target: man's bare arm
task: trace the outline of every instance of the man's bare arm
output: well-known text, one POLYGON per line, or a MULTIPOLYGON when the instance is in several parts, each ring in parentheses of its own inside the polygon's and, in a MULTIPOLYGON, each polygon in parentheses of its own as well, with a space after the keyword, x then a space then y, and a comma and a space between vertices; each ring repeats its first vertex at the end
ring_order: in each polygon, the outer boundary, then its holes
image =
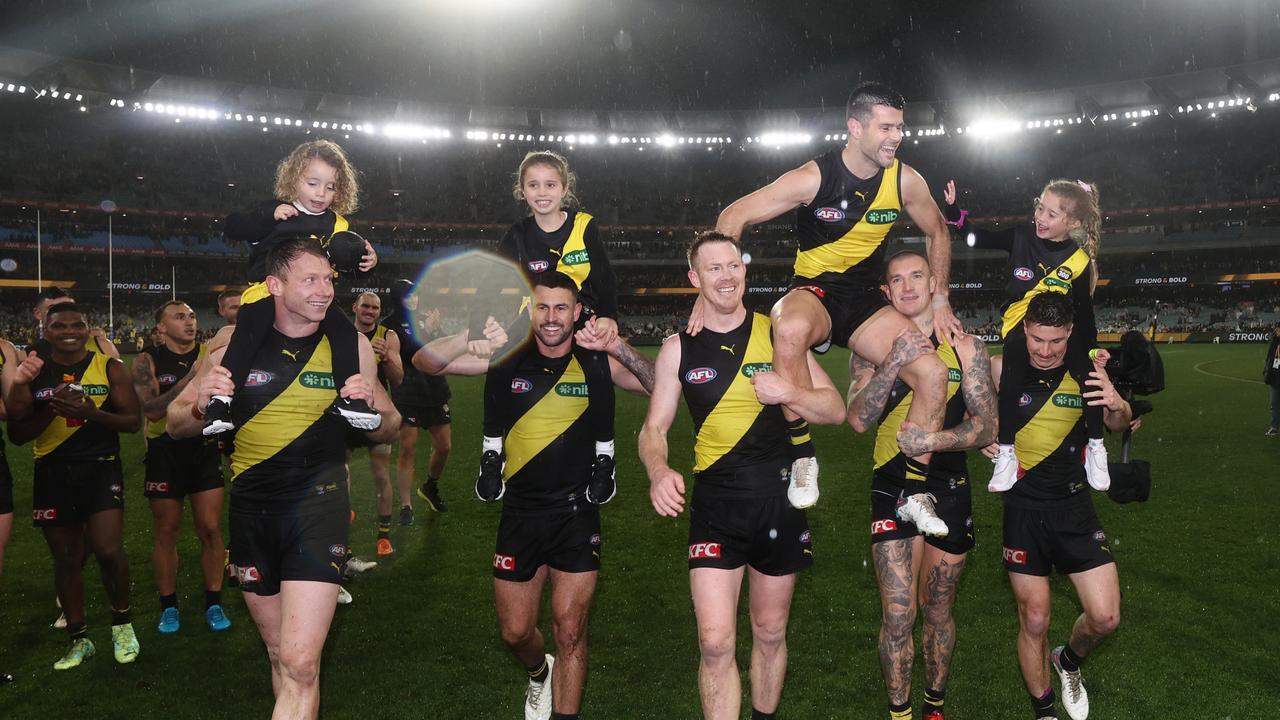
POLYGON ((168 405, 178 396, 195 375, 195 367, 168 390, 162 393, 160 392, 153 359, 148 353, 139 353, 134 359, 131 369, 132 382, 144 416, 148 421, 154 421, 165 417, 168 405))
POLYGON ((615 385, 621 389, 637 394, 648 396, 653 390, 655 374, 655 362, 651 359, 635 350, 630 344, 618 337, 613 344, 613 349, 609 352, 611 372, 615 385))
MULTIPOLYGON (((193 378, 167 407, 166 432, 175 439, 195 436, 201 433, 203 428, 203 407, 196 409, 200 388, 215 367, 221 373, 226 373, 225 369, 221 368, 221 359, 227 347, 223 346, 206 354, 206 361, 198 364, 193 378)), ((234 382, 228 384, 234 390, 234 382)))
POLYGON ((398 387, 403 382, 404 374, 404 369, 400 353, 401 345, 398 335, 392 330, 388 330, 384 339, 386 347, 384 365, 384 373, 392 388, 398 387))
POLYGON ((846 420, 858 432, 865 432, 877 423, 886 406, 900 369, 920 356, 934 351, 932 345, 920 332, 902 332, 895 340, 885 361, 877 368, 855 354, 850 357, 851 375, 854 379, 847 397, 846 420))
POLYGON ((764 222, 812 201, 818 190, 821 182, 821 174, 816 162, 811 161, 784 174, 771 183, 733 202, 721 212, 716 224, 716 231, 740 241, 746 226, 764 222))
POLYGON ((964 373, 960 384, 968 414, 966 418, 954 427, 929 433, 918 427, 906 424, 897 436, 905 455, 916 456, 928 453, 962 450, 985 447, 995 441, 998 418, 998 407, 989 354, 983 341, 971 335, 966 335, 956 350, 963 358, 964 373))

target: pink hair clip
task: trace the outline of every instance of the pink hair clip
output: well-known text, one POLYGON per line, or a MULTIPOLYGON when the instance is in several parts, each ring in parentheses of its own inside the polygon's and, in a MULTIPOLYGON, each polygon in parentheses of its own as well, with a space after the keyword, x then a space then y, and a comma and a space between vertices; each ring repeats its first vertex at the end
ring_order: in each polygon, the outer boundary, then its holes
POLYGON ((1077 184, 1086 192, 1092 192, 1093 190, 1092 186, 1088 183, 1081 180, 1077 180, 1077 184))

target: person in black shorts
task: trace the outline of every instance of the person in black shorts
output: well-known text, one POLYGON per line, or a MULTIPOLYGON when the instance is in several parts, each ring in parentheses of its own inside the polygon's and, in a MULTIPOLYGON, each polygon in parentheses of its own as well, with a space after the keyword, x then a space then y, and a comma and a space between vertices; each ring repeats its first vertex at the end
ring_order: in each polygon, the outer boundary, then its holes
MULTIPOLYGON (((434 341, 414 356, 416 366, 457 376, 486 374, 487 403, 495 412, 486 417, 476 496, 485 502, 504 500, 493 562, 495 598, 503 643, 528 672, 525 718, 578 718, 586 676, 586 632, 589 609, 596 585, 603 545, 599 507, 614 496, 614 386, 644 395, 652 388, 653 363, 615 335, 607 345, 584 345, 575 338, 574 326, 582 311, 573 278, 550 270, 535 276, 529 310, 534 342, 507 357, 491 372, 489 359, 469 352, 469 330, 434 341), (549 578, 558 659, 546 654, 543 637, 537 626, 543 588, 549 578)), ((486 321, 485 353, 507 340, 492 316, 486 321)))
POLYGON ((122 664, 135 661, 140 648, 131 623, 128 564, 123 545, 124 480, 121 466, 119 434, 136 432, 140 426, 140 407, 127 370, 119 360, 86 349, 90 329, 74 302, 50 305, 45 315, 44 339, 48 342, 48 356, 30 353, 17 368, 4 403, 9 416, 9 438, 18 444, 34 441, 33 524, 41 529, 53 557, 56 585, 72 643, 65 656, 54 664, 55 669, 71 669, 96 653, 85 623, 83 568, 86 540, 98 560, 112 611, 112 640, 115 659, 122 664))
POLYGON ((944 720, 943 709, 956 633, 951 611, 969 550, 974 546, 972 507, 965 449, 986 447, 996 436, 996 399, 986 347, 976 336, 962 335, 954 347, 934 329, 931 296, 936 287, 926 256, 914 251, 900 251, 886 263, 883 290, 893 308, 916 324, 922 335, 897 337, 887 359, 878 368, 856 355, 850 355, 851 384, 847 410, 848 421, 860 433, 877 424, 873 456, 870 533, 883 613, 879 645, 891 720, 907 720, 912 717, 911 681, 914 659, 913 634, 918 604, 923 612, 922 645, 926 684, 922 720, 944 720), (949 371, 943 430, 927 433, 905 421, 914 395, 897 376, 897 370, 915 355, 936 352, 949 371), (926 486, 950 532, 944 537, 925 536, 915 524, 900 520, 895 513, 905 491, 905 458, 925 452, 933 453, 926 486))
MULTIPOLYGON (((845 148, 833 150, 779 177, 776 181, 733 202, 719 215, 716 230, 741 242, 745 228, 795 210, 798 246, 792 288, 771 310, 775 349, 774 367, 782 378, 795 385, 809 387, 806 350, 838 343, 877 366, 887 357, 895 337, 903 333, 919 334, 913 323, 889 307, 878 287, 887 235, 904 210, 927 240, 929 258, 940 288, 933 300, 936 326, 953 343, 962 331, 949 306, 950 237, 942 215, 921 175, 895 156, 903 136, 903 97, 880 83, 866 83, 853 90, 847 105, 848 142, 845 148)), ((946 386, 946 370, 935 354, 923 354, 898 371, 917 397, 911 412, 911 422, 929 431, 941 427, 946 386)), ((818 466, 805 421, 785 408, 794 460, 788 498, 797 507, 809 507, 818 500, 818 466)), ((925 486, 928 455, 908 458, 906 502, 898 510, 899 517, 922 527, 927 534, 947 534, 928 501, 925 486)), ((690 334, 699 332, 703 302, 698 301, 688 327, 690 334)))
POLYGON ((181 627, 176 584, 178 565, 177 540, 182 521, 184 499, 190 499, 194 527, 201 544, 201 567, 204 583, 205 621, 210 630, 220 633, 231 626, 221 603, 225 550, 220 527, 224 488, 218 440, 202 437, 176 440, 166 432, 167 407, 193 377, 198 363, 205 355, 205 344, 197 342, 197 320, 195 312, 187 303, 173 299, 156 310, 155 319, 164 344, 147 348, 134 359, 132 370, 134 386, 147 422, 145 430, 147 441, 145 463, 144 495, 150 502, 153 524, 152 570, 162 609, 156 629, 165 634, 176 633, 181 627))
POLYGON ((328 338, 320 328, 334 296, 331 264, 315 243, 298 240, 279 243, 266 257, 267 285, 276 318, 251 361, 244 387, 238 391, 217 350, 167 410, 168 433, 176 438, 196 437, 203 431, 204 409, 213 395, 227 395, 236 431, 229 516, 231 563, 247 606, 267 647, 275 696, 274 717, 316 717, 319 710, 319 674, 321 654, 334 613, 348 544, 350 510, 345 470, 345 421, 327 412, 336 390, 344 397, 362 400, 381 415, 378 429, 367 432, 371 441, 388 443, 398 430, 399 417, 382 387, 365 379, 377 375, 372 347, 357 337, 359 372, 346 378, 336 377, 328 338))
POLYGON ((804 511, 793 507, 786 497, 792 463, 782 405, 811 423, 838 424, 845 419, 841 395, 810 353, 806 360, 813 387, 794 386, 772 371, 773 350, 769 317, 747 311, 742 301, 746 288, 746 268, 735 240, 719 233, 698 234, 688 252, 691 279, 704 306, 704 326, 696 336, 684 331, 665 340, 657 358, 653 393, 638 446, 650 481, 650 499, 658 514, 675 518, 684 508, 685 483, 682 475, 669 466, 667 436, 683 393, 695 425, 695 483, 691 501, 688 553, 691 589, 700 643, 699 687, 704 715, 709 718, 740 718, 741 691, 736 659, 736 625, 744 566, 749 566, 752 631, 751 665, 753 718, 775 718, 786 670, 786 629, 797 573, 812 564, 812 538, 804 511))
MULTIPOLYGON (((13 480, 3 448, 3 443, 0 443, 0 575, 3 571, 5 548, 10 537, 13 523, 14 504, 13 495, 13 480)), ((0 338, 0 391, 4 396, 8 396, 14 372, 20 360, 19 352, 11 342, 0 338)), ((0 671, 0 686, 14 681, 13 675, 0 671)), ((4 406, 0 403, 0 419, 4 419, 4 406)))
POLYGON ((394 304, 392 312, 382 323, 399 335, 403 381, 392 389, 392 397, 402 417, 397 464, 397 485, 400 501, 400 525, 412 525, 414 520, 412 505, 416 470, 416 451, 420 430, 426 429, 431 438, 431 453, 428 461, 426 481, 416 490, 432 512, 448 511, 439 488, 451 449, 452 437, 452 419, 449 405, 451 391, 445 378, 423 373, 413 365, 413 357, 426 343, 439 335, 440 312, 433 308, 418 313, 419 298, 409 280, 397 280, 392 289, 394 304))
MULTIPOLYGON (((1017 647, 1024 679, 1037 718, 1055 717, 1055 698, 1049 675, 1050 663, 1060 678, 1064 706, 1072 720, 1082 720, 1089 715, 1089 701, 1080 672, 1082 661, 1118 628, 1121 596, 1115 561, 1103 527, 1094 508, 1086 477, 1083 448, 1088 440, 1082 411, 1086 405, 1103 408, 1103 421, 1108 429, 1119 432, 1129 427, 1133 409, 1116 393, 1100 360, 1083 388, 1068 369, 1067 355, 1074 308, 1071 298, 1061 293, 1039 293, 1029 300, 1022 324, 1027 351, 1022 386, 1011 389, 1019 394, 1015 424, 1016 450, 1022 470, 1021 478, 1003 496, 1003 558, 1018 605, 1020 626, 1017 647), (1049 652, 1048 640, 1051 600, 1049 576, 1054 567, 1071 579, 1084 610, 1073 625, 1068 641, 1049 652)), ((993 377, 998 386, 1005 359, 998 357, 992 360, 993 377)), ((983 453, 994 459, 1000 448, 993 443, 983 453)))
MULTIPOLYGON (((382 305, 380 297, 375 292, 365 291, 357 296, 352 306, 353 322, 357 330, 368 339, 375 355, 378 382, 386 389, 390 391, 402 384, 404 375, 398 333, 380 321, 382 305)), ((371 475, 376 495, 377 519, 376 554, 380 557, 387 557, 395 553, 390 537, 393 501, 390 465, 391 443, 373 443, 361 432, 353 430, 348 433, 350 451, 363 447, 368 449, 371 475)))

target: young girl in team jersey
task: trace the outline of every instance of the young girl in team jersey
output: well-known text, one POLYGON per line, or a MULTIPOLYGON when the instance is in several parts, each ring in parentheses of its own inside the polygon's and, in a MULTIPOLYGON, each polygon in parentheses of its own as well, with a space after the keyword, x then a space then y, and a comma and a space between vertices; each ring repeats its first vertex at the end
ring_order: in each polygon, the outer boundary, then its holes
MULTIPOLYGON (((955 181, 948 182, 944 195, 948 223, 957 228, 971 247, 1007 251, 1008 300, 1001 307, 1005 357, 999 391, 999 450, 989 490, 999 493, 1010 489, 1018 480, 1019 464, 1014 451, 1015 420, 1029 356, 1022 320, 1031 297, 1042 292, 1063 292, 1072 298, 1075 310, 1066 359, 1071 375, 1082 390, 1095 367, 1096 325, 1091 295, 1097 283, 1097 256, 1101 218, 1097 185, 1078 180, 1058 179, 1047 184, 1035 202, 1034 222, 995 232, 972 227, 967 220, 967 212, 957 207, 955 181)), ((1100 491, 1110 487, 1101 407, 1084 404, 1084 418, 1089 438, 1085 453, 1085 468, 1090 485, 1100 491)))
MULTIPOLYGON (((265 283, 267 254, 280 242, 300 237, 311 238, 325 246, 334 234, 349 231, 345 215, 358 209, 359 186, 356 172, 340 145, 323 139, 300 144, 277 167, 274 198, 249 211, 228 215, 224 232, 228 240, 246 242, 250 248, 250 287, 244 291, 235 329, 222 361, 235 383, 237 391, 243 388, 252 361, 274 323, 274 304, 265 283)), ((349 318, 332 302, 320 326, 331 346, 334 384, 340 390, 348 377, 359 373, 358 334, 349 318)), ((349 400, 337 396, 332 410, 358 429, 375 429, 381 417, 362 400, 349 400)), ((206 410, 205 436, 231 429, 230 398, 214 396, 206 410)), ((358 268, 366 272, 377 264, 377 255, 366 240, 366 251, 358 268)))

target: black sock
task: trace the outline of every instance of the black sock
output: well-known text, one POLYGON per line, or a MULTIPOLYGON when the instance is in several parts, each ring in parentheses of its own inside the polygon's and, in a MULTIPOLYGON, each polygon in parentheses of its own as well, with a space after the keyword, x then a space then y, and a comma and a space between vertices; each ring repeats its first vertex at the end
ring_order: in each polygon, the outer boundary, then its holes
POLYGON ((1063 670, 1070 672, 1078 671, 1084 660, 1073 651, 1068 643, 1063 648, 1058 657, 1059 663, 1063 670))
POLYGON ((128 624, 131 623, 131 609, 127 608, 123 610, 117 610, 113 608, 112 611, 112 626, 128 624))
POLYGON ((389 538, 389 535, 391 527, 391 515, 378 515, 378 531, 377 538, 380 539, 389 538))
POLYGON ((160 596, 160 602, 162 610, 170 608, 178 608, 178 601, 176 593, 160 596))
POLYGON ((912 458, 906 458, 905 465, 904 497, 909 497, 913 495, 926 492, 926 480, 929 470, 929 465, 912 458))
POLYGON ((927 710, 933 710, 942 711, 944 703, 945 690, 938 690, 926 689, 924 695, 924 700, 927 710))
POLYGON ((215 605, 221 605, 221 590, 205 590, 205 602, 206 610, 215 605))
POLYGON ((889 714, 890 720, 911 720, 913 713, 911 703, 909 702, 899 705, 889 703, 889 714))
POLYGON ((1056 712, 1055 708, 1056 698, 1053 690, 1051 686, 1040 698, 1031 697, 1031 701, 1036 718, 1041 718, 1056 717, 1056 712))
POLYGON ((438 490, 439 478, 437 477, 431 477, 429 476, 426 481, 426 485, 429 490, 438 490))
POLYGON ((537 666, 532 668, 526 668, 530 679, 535 682, 542 683, 548 679, 550 671, 549 666, 545 659, 537 666))
POLYGON ((765 713, 753 707, 752 709, 751 720, 776 720, 776 711, 772 713, 765 713))
POLYGON ((86 623, 81 622, 79 623, 68 623, 67 630, 72 641, 82 638, 86 638, 88 634, 86 623))
POLYGON ((802 418, 787 422, 791 443, 791 456, 793 460, 805 457, 811 457, 815 455, 815 450, 810 435, 808 423, 802 418))
POLYGON ((1003 362, 997 397, 998 403, 998 443, 1004 445, 1013 445, 1020 426, 1018 422, 1019 404, 1022 394, 1026 368, 1029 363, 1029 353, 1027 349, 1025 333, 1020 323, 1004 337, 1003 362))
POLYGON ((333 378, 337 389, 340 390, 348 378, 359 373, 359 333, 343 311, 335 304, 331 304, 319 327, 330 342, 333 378))
POLYGON ((220 364, 229 371, 238 393, 242 388, 250 370, 254 356, 273 326, 275 313, 274 303, 269 297, 242 306, 237 316, 236 330, 227 346, 220 364))

